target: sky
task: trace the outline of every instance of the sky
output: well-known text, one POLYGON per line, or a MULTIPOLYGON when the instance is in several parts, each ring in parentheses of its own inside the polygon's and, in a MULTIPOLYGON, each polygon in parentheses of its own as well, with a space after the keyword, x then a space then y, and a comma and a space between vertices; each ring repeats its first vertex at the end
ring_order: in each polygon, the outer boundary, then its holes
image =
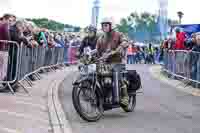
MULTIPOLYGON (((45 17, 68 24, 72 24, 72 25, 84 27, 90 24, 91 20, 93 0, 0 0, 0 15, 8 12, 13 13, 18 17, 27 18, 40 18, 45 17)), ((153 13, 158 13, 158 0, 100 0, 101 2, 100 7, 101 5, 100 12, 100 21, 104 17, 113 17, 117 24, 121 18, 128 16, 132 12, 136 11, 140 13, 140 12, 147 11, 153 13)), ((184 17, 182 22, 185 24, 194 23, 200 23, 200 13, 195 13, 199 8, 200 0, 168 0, 168 17, 173 19, 177 19, 177 11, 184 11, 184 17)))

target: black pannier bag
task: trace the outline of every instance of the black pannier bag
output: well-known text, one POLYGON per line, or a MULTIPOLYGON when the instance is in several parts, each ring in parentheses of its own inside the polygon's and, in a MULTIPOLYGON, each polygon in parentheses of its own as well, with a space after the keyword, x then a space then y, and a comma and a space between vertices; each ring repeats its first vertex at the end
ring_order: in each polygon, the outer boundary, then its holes
POLYGON ((137 72, 136 70, 128 70, 127 78, 129 82, 128 92, 129 91, 130 92, 134 91, 134 92, 141 88, 141 80, 140 76, 137 72))

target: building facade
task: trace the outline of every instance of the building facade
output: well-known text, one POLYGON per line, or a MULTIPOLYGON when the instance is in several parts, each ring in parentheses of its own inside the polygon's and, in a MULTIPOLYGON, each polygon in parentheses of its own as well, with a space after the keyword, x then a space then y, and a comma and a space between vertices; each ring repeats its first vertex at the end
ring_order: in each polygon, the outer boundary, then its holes
POLYGON ((93 4, 92 13, 92 20, 91 24, 96 27, 97 27, 98 23, 99 16, 100 2, 99 0, 95 0, 93 4))
POLYGON ((168 0, 158 0, 159 4, 159 15, 158 19, 159 17, 158 23, 159 21, 159 25, 160 35, 162 40, 167 37, 168 27, 169 29, 168 24, 168 0))

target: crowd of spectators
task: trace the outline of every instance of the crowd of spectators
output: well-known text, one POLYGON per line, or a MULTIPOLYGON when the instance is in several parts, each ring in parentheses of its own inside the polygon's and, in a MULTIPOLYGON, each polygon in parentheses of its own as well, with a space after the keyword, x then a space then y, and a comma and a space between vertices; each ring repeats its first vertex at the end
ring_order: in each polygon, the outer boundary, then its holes
POLYGON ((127 50, 127 64, 142 64, 140 63, 149 64, 153 64, 160 63, 161 61, 162 54, 161 50, 163 49, 153 46, 151 43, 145 46, 140 46, 134 45, 136 44, 132 41, 131 41, 129 46, 127 50))
MULTIPOLYGON (((132 41, 129 46, 127 50, 127 64, 136 64, 140 63, 151 64, 163 64, 168 70, 177 75, 191 79, 196 81, 200 81, 200 32, 194 33, 189 38, 185 32, 178 28, 176 28, 175 33, 175 37, 174 39, 171 35, 170 38, 166 39, 161 43, 160 47, 155 47, 154 45, 150 44, 149 44, 145 46, 138 46, 132 41)), ((195 85, 197 84, 192 84, 195 85)))
POLYGON ((187 37, 185 32, 181 31, 178 27, 176 30, 176 37, 175 39, 171 38, 165 39, 162 44, 162 45, 164 49, 173 50, 182 50, 193 51, 200 52, 200 43, 199 36, 200 38, 200 33, 193 33, 190 38, 187 37))
POLYGON ((186 33, 178 28, 176 30, 176 37, 175 39, 169 38, 164 40, 162 46, 162 47, 166 53, 165 64, 167 65, 168 69, 178 75, 189 78, 196 81, 200 81, 200 66, 199 68, 200 60, 200 34, 199 32, 195 33, 192 34, 191 37, 187 37, 186 33), (176 58, 173 59, 172 56, 176 58), (169 67, 170 65, 170 69, 169 67))
MULTIPOLYGON (((23 19, 18 19, 15 15, 9 14, 4 14, 0 19, 0 40, 6 40, 19 42, 17 43, 20 44, 22 43, 28 47, 50 47, 48 48, 57 47, 64 47, 69 45, 70 44, 74 46, 76 45, 80 45, 80 36, 73 34, 66 33, 62 32, 56 32, 48 30, 49 29, 41 28, 37 27, 32 21, 28 21, 23 19)), ((1 42, 0 48, 1 47, 3 46, 1 42)))
MULTIPOLYGON (((0 19, 0 51, 8 51, 8 66, 6 66, 0 67, 0 71, 4 73, 5 73, 6 76, 1 77, 1 80, 7 81, 11 81, 15 79, 16 75, 17 67, 17 59, 18 61, 17 53, 19 53, 18 47, 9 41, 16 42, 21 46, 32 49, 37 47, 46 48, 63 48, 64 46, 64 59, 65 63, 72 62, 74 62, 75 59, 73 57, 75 54, 76 50, 75 48, 79 46, 81 42, 81 38, 80 36, 75 34, 76 33, 70 33, 51 31, 48 29, 39 27, 31 21, 26 21, 28 20, 18 18, 14 15, 10 14, 4 14, 0 19), (7 68, 7 72, 5 72, 5 68, 7 68), (76 46, 73 49, 72 46, 76 46)), ((50 62, 52 55, 48 53, 49 57, 45 56, 45 57, 47 61, 45 62, 50 62)), ((34 63, 31 59, 26 61, 31 63, 30 64, 34 65, 34 63)), ((0 59, 7 60, 2 58, 4 57, 0 57, 0 59)), ((27 59, 29 59, 27 54, 26 52, 27 59)), ((32 53, 29 55, 33 56, 32 53)), ((4 63, 0 64, 2 66, 3 64, 4 63)), ((48 49, 48 51, 52 51, 50 50, 48 49)), ((44 63, 44 65, 48 65, 46 64, 44 63)))

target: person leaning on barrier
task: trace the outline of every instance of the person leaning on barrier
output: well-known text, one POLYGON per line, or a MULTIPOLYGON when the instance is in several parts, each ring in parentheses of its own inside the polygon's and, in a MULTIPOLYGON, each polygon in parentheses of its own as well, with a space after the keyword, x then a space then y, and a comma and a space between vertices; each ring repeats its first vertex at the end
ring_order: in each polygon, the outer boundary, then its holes
MULTIPOLYGON (((8 14, 3 14, 5 15, 1 18, 0 27, 0 40, 10 40, 10 36, 9 32, 10 26, 12 26, 15 21, 16 17, 14 15, 8 14)), ((2 50, 6 48, 6 47, 5 43, 0 42, 0 49, 2 50)))
POLYGON ((40 29, 38 34, 37 37, 37 41, 39 45, 39 46, 43 47, 47 47, 48 46, 48 42, 46 37, 45 32, 46 29, 40 29))
POLYGON ((174 49, 179 50, 185 50, 185 45, 184 44, 186 37, 186 36, 185 32, 182 32, 180 28, 176 28, 176 41, 174 47, 174 49))
MULTIPOLYGON (((123 58, 125 58, 123 55, 123 50, 129 46, 128 41, 128 39, 122 34, 113 30, 113 23, 111 19, 109 18, 105 18, 102 22, 101 24, 104 34, 98 39, 96 49, 97 47, 97 56, 100 57, 106 57, 107 55, 107 51, 111 51, 111 56, 107 58, 106 65, 110 66, 111 65, 119 64, 123 64, 123 58)), ((120 102, 122 105, 127 107, 128 105, 129 98, 127 90, 128 89, 127 86, 126 81, 122 81, 122 88, 121 86, 122 92, 122 96, 123 96, 120 102)))
POLYGON ((22 44, 27 45, 28 45, 29 41, 28 43, 28 39, 24 36, 24 25, 23 21, 17 21, 12 27, 11 25, 10 32, 10 40, 13 41, 18 42, 18 44, 24 43, 22 44))
POLYGON ((36 25, 32 22, 27 21, 25 24, 25 29, 24 34, 27 39, 29 43, 28 47, 33 48, 37 47, 38 46, 39 46, 38 42, 36 41, 37 39, 37 29, 36 25))
POLYGON ((192 51, 199 52, 200 52, 200 33, 196 33, 195 35, 195 39, 196 45, 193 46, 192 51))
POLYGON ((55 47, 64 47, 65 43, 64 45, 64 42, 62 42, 61 37, 58 33, 54 38, 55 42, 55 47))
POLYGON ((63 34, 61 34, 61 42, 63 45, 64 48, 66 43, 65 40, 65 35, 63 34))
POLYGON ((49 48, 53 48, 55 46, 54 35, 55 34, 51 33, 48 38, 48 46, 49 48))
MULTIPOLYGON (((8 50, 9 58, 9 62, 7 70, 7 78, 6 76, 5 81, 12 81, 16 78, 17 79, 16 70, 17 72, 17 59, 18 59, 17 55, 19 51, 18 46, 12 43, 8 43, 9 45, 8 44, 9 49, 8 50)), ((26 45, 28 45, 28 41, 25 37, 23 33, 24 31, 24 25, 23 21, 17 21, 12 27, 11 25, 9 29, 10 41, 17 42, 19 46, 22 43, 26 45)), ((15 84, 17 80, 16 79, 15 82, 10 85, 14 85, 15 84)))
MULTIPOLYGON (((195 44, 190 52, 191 57, 190 58, 190 63, 192 67, 192 71, 191 76, 193 80, 200 80, 197 75, 199 74, 198 71, 199 67, 198 69, 198 65, 200 57, 200 34, 198 33, 196 33, 195 36, 196 43, 195 44)), ((195 85, 194 83, 193 85, 195 85)))
POLYGON ((1 19, 0 26, 0 34, 1 32, 0 36, 0 40, 9 40, 9 21, 11 21, 11 16, 9 15, 5 15, 7 16, 3 16, 1 19))
POLYGON ((196 40, 196 34, 194 32, 191 36, 191 39, 186 40, 185 42, 185 46, 187 50, 193 50, 191 49, 195 46, 196 40))

